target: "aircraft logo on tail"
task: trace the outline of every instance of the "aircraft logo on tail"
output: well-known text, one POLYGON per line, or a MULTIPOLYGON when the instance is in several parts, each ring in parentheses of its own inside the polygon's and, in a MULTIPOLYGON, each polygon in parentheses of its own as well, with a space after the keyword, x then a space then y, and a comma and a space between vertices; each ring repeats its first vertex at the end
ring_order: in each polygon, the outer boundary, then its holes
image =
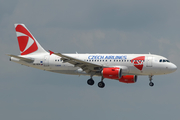
POLYGON ((17 34, 18 44, 19 42, 19 48, 21 52, 21 55, 26 55, 34 52, 38 50, 38 47, 36 42, 35 39, 31 34, 23 25, 19 24, 18 24, 15 29, 17 34))

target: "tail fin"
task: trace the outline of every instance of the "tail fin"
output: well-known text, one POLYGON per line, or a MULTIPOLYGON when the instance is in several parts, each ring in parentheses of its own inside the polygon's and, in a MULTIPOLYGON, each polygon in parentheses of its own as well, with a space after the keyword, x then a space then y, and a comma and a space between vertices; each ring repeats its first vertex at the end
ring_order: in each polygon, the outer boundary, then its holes
POLYGON ((41 46, 38 42, 33 36, 30 32, 26 27, 24 24, 15 24, 15 28, 16 32, 19 45, 19 47, 21 55, 35 54, 40 53, 47 53, 41 46))

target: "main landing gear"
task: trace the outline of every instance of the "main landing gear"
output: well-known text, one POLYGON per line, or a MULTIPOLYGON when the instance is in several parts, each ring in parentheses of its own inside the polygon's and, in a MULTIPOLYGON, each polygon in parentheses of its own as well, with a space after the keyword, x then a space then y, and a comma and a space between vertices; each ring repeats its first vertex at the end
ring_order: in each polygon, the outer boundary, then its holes
POLYGON ((105 83, 103 81, 104 78, 102 77, 101 81, 98 83, 98 87, 103 88, 105 87, 105 83))
POLYGON ((149 86, 153 87, 154 86, 154 82, 153 84, 152 79, 153 75, 149 75, 149 79, 150 81, 149 86))
POLYGON ((91 77, 87 82, 87 84, 92 86, 93 84, 94 86, 94 81, 91 77))
MULTIPOLYGON (((103 81, 104 78, 102 77, 101 81, 98 83, 98 87, 100 88, 104 88, 105 87, 105 83, 103 81)), ((93 81, 92 76, 88 81, 87 79, 87 84, 92 86, 93 84, 94 86, 94 79, 93 81)))

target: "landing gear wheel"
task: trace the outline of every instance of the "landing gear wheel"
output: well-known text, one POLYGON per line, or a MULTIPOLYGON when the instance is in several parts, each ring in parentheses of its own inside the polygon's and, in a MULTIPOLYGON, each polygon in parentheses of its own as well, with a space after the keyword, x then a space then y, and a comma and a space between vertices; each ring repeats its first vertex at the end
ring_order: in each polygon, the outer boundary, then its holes
POLYGON ((98 87, 103 88, 105 87, 105 83, 101 81, 101 82, 98 83, 98 87))
POLYGON ((150 80, 149 86, 152 86, 150 87, 154 86, 154 82, 153 84, 152 79, 153 75, 149 75, 149 82, 150 80))
POLYGON ((89 79, 87 82, 88 85, 94 85, 94 80, 93 79, 89 79))
POLYGON ((154 84, 155 83, 151 82, 150 81, 149 86, 153 87, 151 86, 154 86, 154 84))

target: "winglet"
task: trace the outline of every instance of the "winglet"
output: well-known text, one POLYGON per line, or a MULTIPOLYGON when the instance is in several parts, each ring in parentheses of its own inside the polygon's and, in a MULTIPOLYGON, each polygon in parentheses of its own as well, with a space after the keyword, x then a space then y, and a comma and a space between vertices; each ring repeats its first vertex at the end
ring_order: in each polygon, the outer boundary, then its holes
POLYGON ((49 50, 50 54, 50 55, 54 53, 53 51, 49 50))

